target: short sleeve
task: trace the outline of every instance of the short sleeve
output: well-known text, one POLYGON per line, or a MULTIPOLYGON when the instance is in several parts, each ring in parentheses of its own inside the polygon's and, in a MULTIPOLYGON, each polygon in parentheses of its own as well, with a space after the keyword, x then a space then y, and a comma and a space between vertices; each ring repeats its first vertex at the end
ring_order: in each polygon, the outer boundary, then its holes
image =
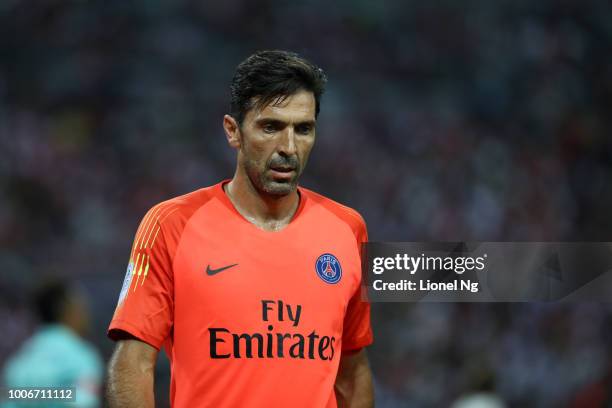
POLYGON ((169 334, 173 324, 174 300, 173 296, 174 290, 171 258, 160 219, 167 211, 162 204, 150 210, 144 217, 136 234, 117 306, 108 330, 108 336, 115 341, 121 338, 127 333, 159 349, 169 334))
MULTIPOLYGON (((369 345, 373 342, 373 335, 371 327, 370 314, 370 304, 366 297, 365 286, 362 284, 363 274, 361 274, 359 284, 349 302, 344 320, 342 348, 343 351, 351 351, 359 349, 369 345)), ((366 225, 360 217, 360 224, 356 234, 357 243, 359 247, 360 258, 363 256, 363 243, 368 241, 366 225)))

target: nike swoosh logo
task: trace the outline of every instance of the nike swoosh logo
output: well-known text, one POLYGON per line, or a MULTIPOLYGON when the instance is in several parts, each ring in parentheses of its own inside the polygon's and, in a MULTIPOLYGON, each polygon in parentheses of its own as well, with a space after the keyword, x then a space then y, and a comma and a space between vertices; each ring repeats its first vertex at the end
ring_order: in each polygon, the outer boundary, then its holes
POLYGON ((211 269, 210 266, 211 265, 207 265, 206 273, 210 276, 217 274, 225 270, 233 267, 239 265, 237 264, 232 264, 230 265, 215 269, 211 269))

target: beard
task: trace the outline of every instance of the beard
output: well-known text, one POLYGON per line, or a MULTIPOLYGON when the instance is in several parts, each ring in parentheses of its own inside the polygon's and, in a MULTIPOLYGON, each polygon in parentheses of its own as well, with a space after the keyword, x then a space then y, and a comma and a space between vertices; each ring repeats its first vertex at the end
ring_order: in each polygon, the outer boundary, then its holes
POLYGON ((296 190, 299 177, 301 173, 301 167, 299 161, 296 156, 285 157, 281 156, 274 156, 262 167, 257 161, 245 160, 244 165, 246 173, 252 184, 259 192, 267 195, 281 197, 289 194, 296 190), (274 169, 292 169, 291 176, 281 177, 276 177, 273 173, 274 169))

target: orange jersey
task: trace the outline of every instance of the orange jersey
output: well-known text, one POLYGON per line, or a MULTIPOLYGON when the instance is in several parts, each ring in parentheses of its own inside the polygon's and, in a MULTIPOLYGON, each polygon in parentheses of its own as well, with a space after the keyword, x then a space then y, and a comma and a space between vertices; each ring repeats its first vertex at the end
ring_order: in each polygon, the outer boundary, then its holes
POLYGON ((137 232, 119 301, 107 334, 115 339, 119 331, 125 331, 158 349, 163 345, 170 360, 172 369, 170 401, 173 407, 336 407, 334 385, 342 352, 356 350, 371 344, 370 305, 361 298, 361 243, 368 239, 365 224, 357 212, 315 193, 300 187, 300 204, 292 220, 284 229, 274 232, 264 231, 242 217, 222 190, 227 181, 170 200, 153 207, 144 218, 137 232))

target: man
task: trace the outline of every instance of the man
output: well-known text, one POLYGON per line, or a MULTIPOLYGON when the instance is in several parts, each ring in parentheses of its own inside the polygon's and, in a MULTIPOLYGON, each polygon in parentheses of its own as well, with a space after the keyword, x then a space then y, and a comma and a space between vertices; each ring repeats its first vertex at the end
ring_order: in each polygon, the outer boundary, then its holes
POLYGON ((298 179, 304 169, 315 140, 316 119, 326 79, 323 71, 295 54, 281 51, 262 51, 251 56, 238 66, 231 87, 231 115, 224 115, 223 125, 229 145, 238 151, 234 178, 154 206, 145 216, 136 235, 124 284, 108 335, 119 342, 110 363, 108 395, 111 407, 153 407, 153 371, 158 350, 164 345, 172 365, 171 402, 174 407, 332 407, 337 406, 368 407, 373 405, 372 379, 364 348, 372 342, 368 303, 361 299, 360 245, 368 239, 365 224, 357 212, 298 186, 298 179))
POLYGON ((51 399, 25 403, 5 401, 0 403, 0 407, 26 406, 46 408, 72 406, 76 408, 100 406, 104 367, 102 359, 97 351, 82 338, 88 329, 89 319, 85 302, 77 289, 58 279, 44 281, 36 290, 33 297, 35 310, 42 324, 35 333, 24 343, 16 354, 9 359, 4 369, 4 386, 15 389, 26 387, 53 387, 59 390, 74 387, 75 401, 69 403, 51 399))

